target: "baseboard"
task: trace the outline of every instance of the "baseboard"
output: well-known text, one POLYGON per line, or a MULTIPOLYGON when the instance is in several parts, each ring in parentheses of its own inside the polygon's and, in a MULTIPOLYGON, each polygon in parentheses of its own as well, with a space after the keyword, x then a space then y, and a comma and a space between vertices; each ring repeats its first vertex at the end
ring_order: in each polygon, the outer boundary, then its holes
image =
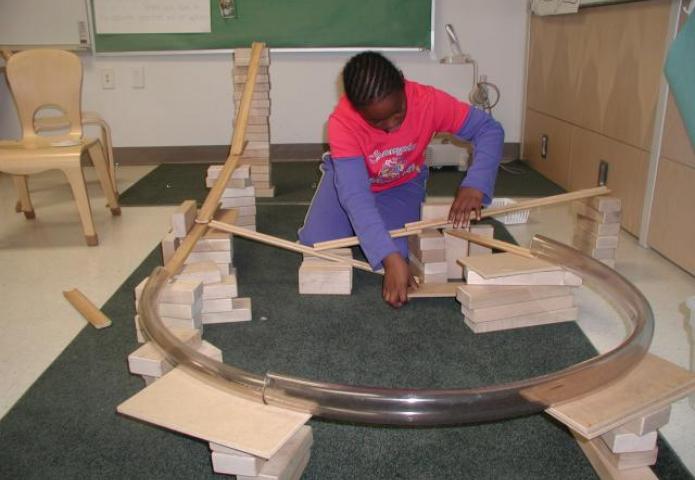
MULTIPOLYGON (((149 147, 114 147, 114 154, 115 162, 119 165, 157 165, 165 163, 221 163, 226 160, 230 147, 226 145, 210 145, 206 146, 149 147)), ((316 161, 321 158, 322 153, 328 150, 328 145, 320 143, 303 143, 299 144, 271 144, 270 149, 271 162, 304 161, 316 161)), ((519 159, 520 143, 506 143, 503 152, 503 162, 519 159)))

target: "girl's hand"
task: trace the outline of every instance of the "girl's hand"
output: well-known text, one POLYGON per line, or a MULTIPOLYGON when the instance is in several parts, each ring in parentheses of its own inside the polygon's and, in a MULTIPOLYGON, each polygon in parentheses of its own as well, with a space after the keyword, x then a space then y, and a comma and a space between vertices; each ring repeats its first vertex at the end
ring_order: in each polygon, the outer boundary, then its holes
POLYGON ((468 227, 471 219, 480 220, 481 216, 483 193, 476 189, 468 187, 460 187, 457 192, 456 197, 451 207, 448 218, 453 224, 454 228, 468 227))
POLYGON ((385 301, 394 308, 398 308, 408 302, 407 291, 408 287, 417 285, 409 271, 408 264, 399 253, 395 252, 384 258, 383 263, 385 272, 382 287, 382 295, 385 301))

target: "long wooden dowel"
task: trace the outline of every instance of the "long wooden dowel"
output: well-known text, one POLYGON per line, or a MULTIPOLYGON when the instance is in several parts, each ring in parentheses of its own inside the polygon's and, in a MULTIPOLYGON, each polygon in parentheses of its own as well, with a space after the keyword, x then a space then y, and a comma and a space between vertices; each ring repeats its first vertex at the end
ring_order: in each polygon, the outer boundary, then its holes
POLYGON ((312 248, 304 245, 244 228, 239 226, 228 224, 213 220, 209 223, 209 227, 253 240, 273 246, 300 253, 303 253, 339 263, 347 264, 358 269, 374 273, 383 274, 383 271, 375 271, 370 267, 368 263, 352 259, 352 258, 328 254, 323 252, 319 252, 312 248))
POLYGON ((164 267, 172 276, 178 272, 197 243, 208 229, 207 224, 213 217, 219 205, 221 197, 233 172, 237 167, 241 152, 243 151, 249 111, 254 90, 260 57, 265 46, 265 43, 253 42, 248 74, 235 123, 230 152, 218 177, 211 190, 206 197, 196 219, 196 223, 164 267))
POLYGON ((504 251, 528 258, 536 258, 529 249, 496 239, 475 234, 465 230, 448 230, 447 234, 473 242, 480 245, 504 251))
MULTIPOLYGON (((591 197, 609 194, 610 190, 604 186, 580 190, 557 195, 528 200, 504 207, 483 209, 481 213, 481 218, 484 218, 511 212, 546 206, 558 204, 591 197)), ((447 217, 435 220, 412 222, 405 225, 405 230, 411 230, 442 227, 451 224, 447 217)))
POLYGON ((75 288, 71 290, 63 292, 64 296, 83 317, 91 324, 98 329, 109 327, 112 323, 110 319, 87 298, 82 292, 75 288))
MULTIPOLYGON (((319 251, 331 249, 348 247, 359 244, 358 237, 354 236, 339 239, 315 243, 312 247, 317 251, 319 251)), ((418 235, 422 230, 408 230, 403 228, 396 230, 392 230, 389 232, 392 238, 398 238, 406 236, 418 235)))

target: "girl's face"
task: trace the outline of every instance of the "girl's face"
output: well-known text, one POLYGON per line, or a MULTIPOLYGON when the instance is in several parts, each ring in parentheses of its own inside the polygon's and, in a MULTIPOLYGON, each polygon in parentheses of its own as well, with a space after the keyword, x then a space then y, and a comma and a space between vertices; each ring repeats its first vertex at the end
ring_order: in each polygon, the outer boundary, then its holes
POLYGON ((357 108, 357 110, 366 122, 372 126, 388 133, 397 130, 403 122, 405 118, 407 109, 405 91, 403 90, 398 90, 377 101, 375 101, 366 106, 357 108))

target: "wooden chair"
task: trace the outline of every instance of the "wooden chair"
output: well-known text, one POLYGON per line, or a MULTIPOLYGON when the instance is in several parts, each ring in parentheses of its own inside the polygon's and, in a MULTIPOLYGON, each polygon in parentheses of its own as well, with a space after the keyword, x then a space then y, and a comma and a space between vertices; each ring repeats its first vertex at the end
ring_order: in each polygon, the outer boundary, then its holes
POLYGON ((75 198, 87 244, 91 246, 98 244, 98 238, 94 227, 81 164, 81 155, 86 152, 91 159, 113 215, 121 215, 101 142, 97 139, 86 139, 82 134, 81 100, 82 68, 80 60, 75 54, 61 50, 37 49, 13 54, 6 62, 6 75, 17 109, 22 129, 22 139, 18 141, 0 141, 0 171, 11 174, 19 194, 21 209, 27 218, 34 218, 34 211, 31 202, 27 182, 28 175, 52 169, 62 170, 66 176, 75 198), (38 115, 43 109, 58 110, 68 121, 67 133, 40 136, 36 128, 38 115))

